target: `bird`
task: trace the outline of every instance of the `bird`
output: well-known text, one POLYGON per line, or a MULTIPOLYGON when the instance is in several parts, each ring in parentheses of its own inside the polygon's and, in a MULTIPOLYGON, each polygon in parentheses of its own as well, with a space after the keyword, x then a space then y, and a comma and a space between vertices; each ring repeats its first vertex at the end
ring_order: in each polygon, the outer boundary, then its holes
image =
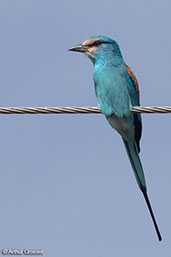
POLYGON ((161 241, 162 237, 151 206, 147 192, 147 188, 143 169, 139 155, 140 149, 140 141, 142 133, 142 123, 140 114, 131 112, 132 108, 140 105, 139 89, 138 82, 131 68, 125 63, 119 46, 116 41, 106 36, 98 36, 93 36, 89 38, 82 43, 69 48, 69 51, 73 51, 83 53, 94 63, 94 70, 93 74, 95 93, 97 97, 97 105, 106 118, 110 125, 121 135, 134 173, 139 187, 143 195, 153 222, 159 241, 161 241))

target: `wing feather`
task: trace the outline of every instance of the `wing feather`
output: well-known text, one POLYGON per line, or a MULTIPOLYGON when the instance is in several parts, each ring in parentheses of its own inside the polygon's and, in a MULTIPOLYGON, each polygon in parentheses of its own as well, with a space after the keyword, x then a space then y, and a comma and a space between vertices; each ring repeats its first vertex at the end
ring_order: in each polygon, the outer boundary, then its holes
MULTIPOLYGON (((134 115, 135 134, 135 140, 137 145, 138 151, 139 153, 140 151, 140 141, 142 133, 142 127, 141 118, 140 114, 136 113, 134 115)), ((133 72, 129 66, 127 64, 126 66, 127 70, 130 78, 131 78, 132 84, 133 84, 135 88, 138 101, 139 105, 140 103, 140 96, 138 82, 133 72)))
POLYGON ((133 72, 129 66, 127 64, 126 66, 127 70, 130 77, 132 81, 136 91, 137 95, 137 97, 140 105, 140 94, 139 89, 138 82, 133 72))

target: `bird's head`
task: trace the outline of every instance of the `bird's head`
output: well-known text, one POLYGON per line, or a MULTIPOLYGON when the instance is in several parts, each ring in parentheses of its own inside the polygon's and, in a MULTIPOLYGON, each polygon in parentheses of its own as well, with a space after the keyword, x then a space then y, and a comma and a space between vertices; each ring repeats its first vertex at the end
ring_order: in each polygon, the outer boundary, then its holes
POLYGON ((92 61, 94 63, 97 61, 105 59, 110 59, 114 57, 118 57, 122 59, 122 57, 118 44, 113 39, 103 36, 93 36, 88 39, 81 44, 73 46, 74 47, 69 48, 70 51, 74 51, 83 53, 87 55, 92 61))

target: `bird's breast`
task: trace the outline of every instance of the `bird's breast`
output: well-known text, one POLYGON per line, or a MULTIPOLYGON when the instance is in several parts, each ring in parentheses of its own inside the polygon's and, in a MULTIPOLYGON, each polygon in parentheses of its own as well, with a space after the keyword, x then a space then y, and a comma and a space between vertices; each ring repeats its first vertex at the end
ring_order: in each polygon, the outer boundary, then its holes
POLYGON ((131 104, 130 94, 129 93, 126 79, 124 75, 124 70, 120 67, 113 67, 101 65, 102 66, 96 67, 95 66, 94 74, 95 90, 99 107, 104 115, 109 117, 112 113, 119 117, 128 116, 132 107, 131 104))

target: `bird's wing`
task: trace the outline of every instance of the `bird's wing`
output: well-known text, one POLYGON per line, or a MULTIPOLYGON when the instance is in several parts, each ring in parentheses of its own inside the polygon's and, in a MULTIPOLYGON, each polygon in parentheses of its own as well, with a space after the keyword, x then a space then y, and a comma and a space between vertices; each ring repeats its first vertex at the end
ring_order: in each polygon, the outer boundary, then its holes
MULTIPOLYGON (((137 145, 138 151, 139 153, 140 151, 140 141, 142 133, 142 127, 141 118, 140 114, 136 113, 134 115, 135 134, 135 140, 137 145)), ((136 91, 136 97, 138 101, 138 105, 140 105, 140 95, 139 91, 138 82, 133 72, 129 66, 127 65, 126 64, 126 68, 128 72, 128 74, 136 91)), ((132 99, 135 98, 133 94, 132 93, 131 86, 130 89, 130 94, 132 99)))
POLYGON ((138 100, 138 101, 140 105, 140 96, 138 82, 133 72, 129 66, 127 65, 126 64, 126 68, 130 77, 135 88, 138 100))

